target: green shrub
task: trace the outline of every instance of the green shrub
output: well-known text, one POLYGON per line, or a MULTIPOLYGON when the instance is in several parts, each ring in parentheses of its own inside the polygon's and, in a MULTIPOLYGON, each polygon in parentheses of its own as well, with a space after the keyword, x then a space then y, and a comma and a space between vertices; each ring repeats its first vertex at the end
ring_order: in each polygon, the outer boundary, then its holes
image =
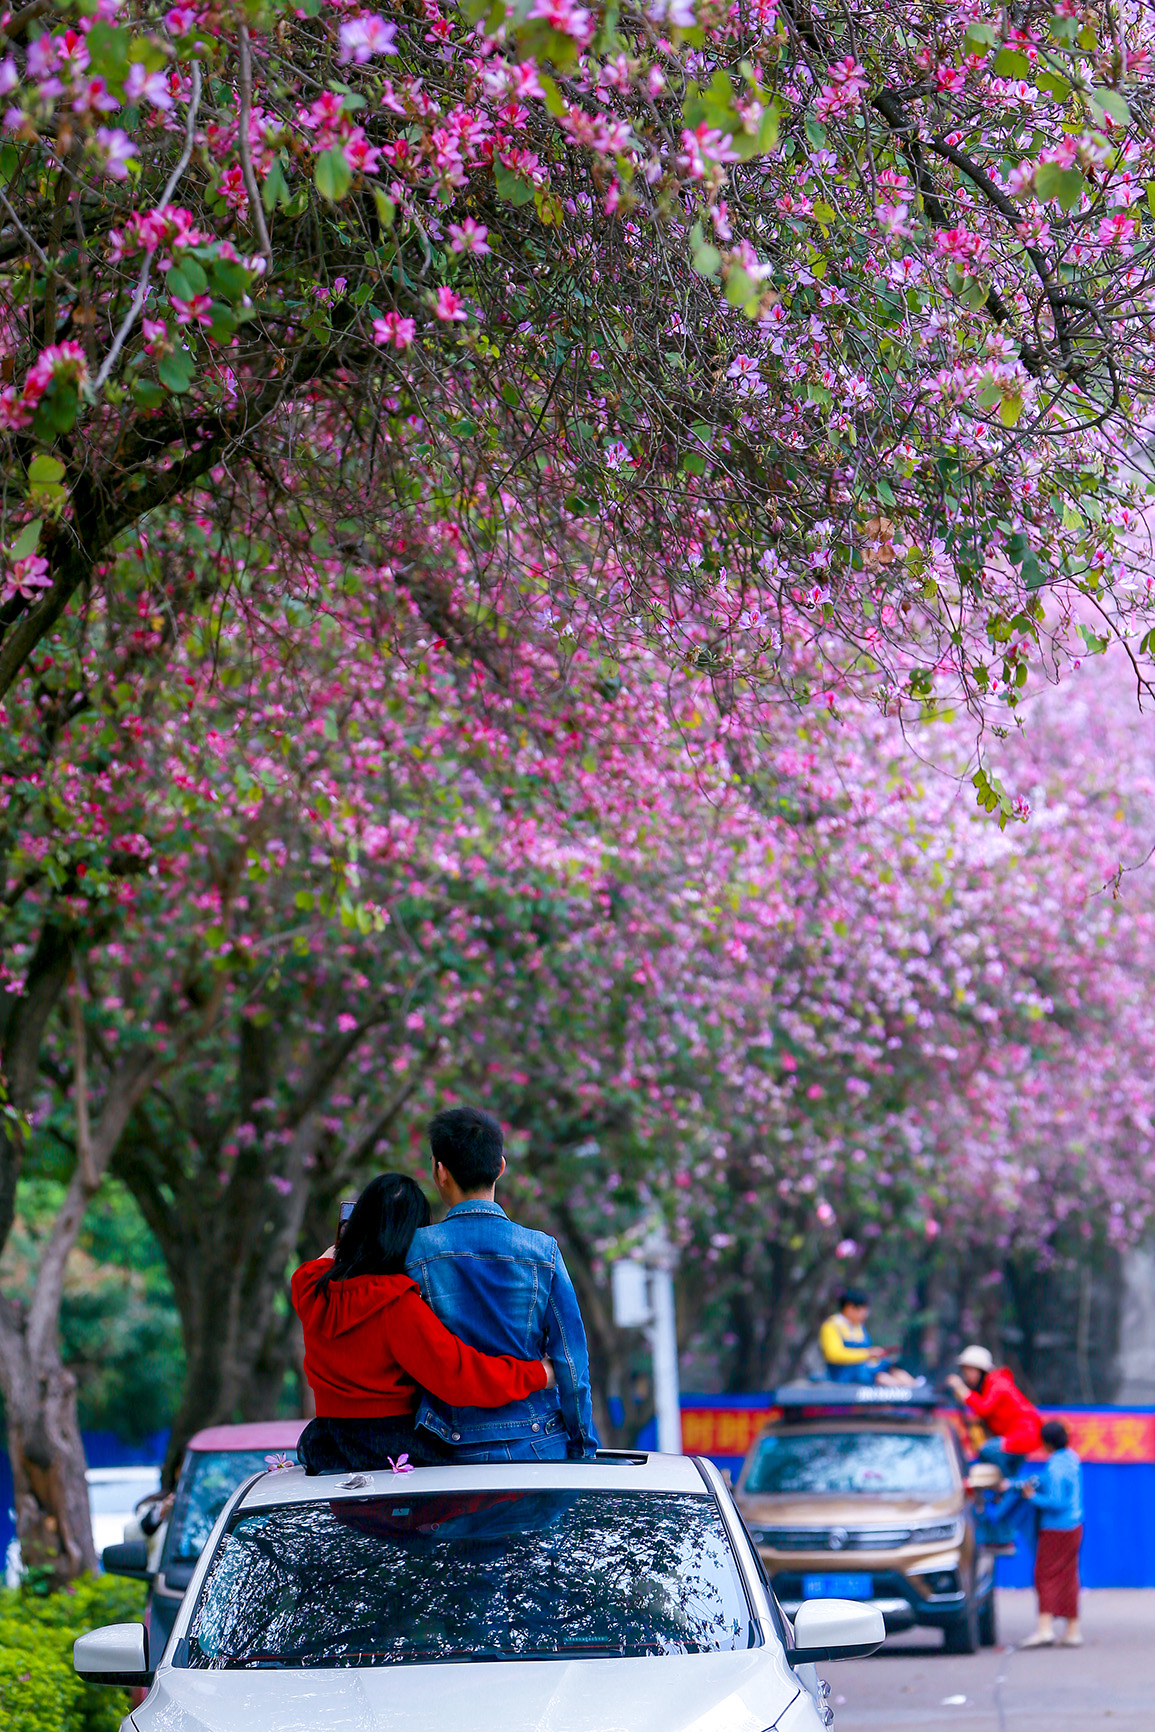
POLYGON ((7 1732, 116 1732, 129 1707, 128 1691, 101 1685, 85 1685, 72 1669, 72 1643, 78 1635, 104 1624, 141 1620, 146 1596, 145 1585, 111 1577, 85 1577, 54 1595, 20 1590, 0 1590, 0 1726, 7 1732))

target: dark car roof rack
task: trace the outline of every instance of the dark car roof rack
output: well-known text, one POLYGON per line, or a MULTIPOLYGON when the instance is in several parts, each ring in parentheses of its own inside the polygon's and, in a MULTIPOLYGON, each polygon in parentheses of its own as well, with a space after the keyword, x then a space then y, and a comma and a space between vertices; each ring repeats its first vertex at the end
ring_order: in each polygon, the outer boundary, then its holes
POLYGON ((604 1463, 622 1465, 636 1465, 643 1466, 647 1464, 649 1452, 636 1449, 612 1449, 599 1447, 593 1460, 597 1463, 604 1463))
POLYGON ((876 1413, 889 1418, 903 1412, 929 1413, 942 1404, 943 1398, 928 1384, 911 1387, 849 1385, 830 1382, 803 1382, 781 1386, 770 1394, 771 1403, 783 1410, 783 1418, 819 1417, 837 1412, 864 1417, 876 1413))

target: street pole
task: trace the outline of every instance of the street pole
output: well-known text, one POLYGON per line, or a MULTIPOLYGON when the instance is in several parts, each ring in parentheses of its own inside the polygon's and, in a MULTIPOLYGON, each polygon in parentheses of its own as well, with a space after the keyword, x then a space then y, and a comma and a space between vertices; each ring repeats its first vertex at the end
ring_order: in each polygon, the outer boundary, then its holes
POLYGON ((681 1416, 673 1269, 676 1262, 676 1252, 670 1244, 664 1223, 658 1223, 647 1239, 645 1246, 652 1320, 647 1331, 651 1347, 658 1450, 664 1453, 682 1454, 681 1416))

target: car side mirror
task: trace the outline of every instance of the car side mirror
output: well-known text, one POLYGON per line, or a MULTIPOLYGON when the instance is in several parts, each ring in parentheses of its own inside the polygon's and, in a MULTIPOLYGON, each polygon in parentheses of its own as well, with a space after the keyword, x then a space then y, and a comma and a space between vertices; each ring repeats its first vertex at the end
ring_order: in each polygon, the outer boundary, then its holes
POLYGON ((883 1615, 877 1608, 860 1602, 840 1599, 817 1599, 803 1602, 793 1619, 795 1646, 787 1651, 787 1660, 792 1664, 817 1663, 865 1657, 875 1652, 885 1640, 885 1625, 883 1615))
POLYGON ((84 1682, 147 1688, 152 1683, 154 1674, 149 1667, 148 1634, 142 1623, 124 1623, 105 1626, 79 1636, 73 1644, 73 1663, 75 1672, 84 1682))
POLYGON ((114 1544, 104 1548, 101 1555, 102 1567, 106 1573, 146 1580, 150 1579, 152 1573, 149 1568, 147 1544, 141 1540, 114 1544))

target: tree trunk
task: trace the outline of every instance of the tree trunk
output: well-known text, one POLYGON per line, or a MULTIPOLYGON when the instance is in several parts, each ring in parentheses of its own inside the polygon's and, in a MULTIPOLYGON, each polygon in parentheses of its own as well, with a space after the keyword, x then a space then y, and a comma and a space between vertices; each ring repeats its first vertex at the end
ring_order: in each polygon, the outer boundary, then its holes
MULTIPOLYGON (((90 1522, 83 1447, 77 1417, 75 1379, 60 1362, 59 1319, 66 1267, 89 1205, 133 1105, 152 1080, 158 1061, 146 1050, 131 1054, 113 1076, 94 1134, 87 1136, 87 1102, 78 1098, 79 1143, 77 1167, 45 1250, 28 1305, 0 1298, 0 1378, 7 1414, 9 1450, 14 1482, 17 1535, 25 1565, 45 1574, 52 1587, 59 1587, 96 1565, 90 1522)), ((84 1079, 83 1054, 77 1043, 77 1077, 84 1079)))
POLYGON ((30 1341, 24 1309, 12 1301, 0 1298, 0 1377, 4 1387, 17 1533, 25 1566, 55 1588, 96 1567, 85 1475, 85 1458, 77 1420, 75 1378, 60 1362, 55 1329, 38 1350, 30 1341))

